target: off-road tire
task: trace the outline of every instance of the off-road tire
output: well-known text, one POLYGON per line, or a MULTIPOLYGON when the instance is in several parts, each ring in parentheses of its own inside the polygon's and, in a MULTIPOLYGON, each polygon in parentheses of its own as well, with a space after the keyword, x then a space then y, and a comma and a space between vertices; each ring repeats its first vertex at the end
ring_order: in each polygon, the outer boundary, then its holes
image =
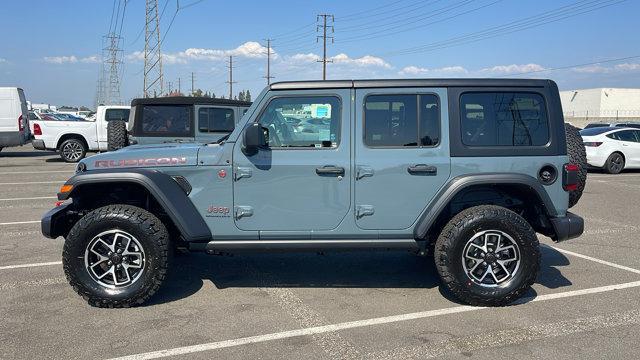
POLYGON ((85 157, 88 149, 84 142, 82 140, 75 138, 69 138, 61 143, 59 149, 58 149, 60 156, 62 160, 68 163, 74 163, 79 161, 85 157), (75 148, 79 149, 79 155, 74 157, 67 155, 64 149, 68 146, 72 146, 75 148))
POLYGON ((583 141, 578 129, 570 124, 566 123, 565 124, 567 151, 570 163, 575 164, 579 166, 577 186, 576 190, 570 191, 569 194, 569 208, 570 208, 577 204, 582 195, 583 192, 586 185, 587 177, 587 166, 586 150, 584 146, 583 141))
POLYGON ((107 123, 107 133, 108 151, 114 151, 122 148, 128 146, 128 141, 126 125, 125 121, 118 120, 114 120, 107 123))
POLYGON ((142 304, 152 297, 161 286, 167 275, 170 254, 169 235, 165 227, 158 218, 146 210, 131 205, 109 205, 92 211, 80 219, 72 228, 65 241, 62 254, 64 272, 70 286, 92 306, 114 308, 135 306, 142 304), (84 259, 85 251, 91 240, 97 235, 111 229, 118 229, 133 235, 141 244, 145 252, 144 263, 144 271, 138 280, 127 286, 113 289, 102 286, 92 278, 85 266, 84 259))
POLYGON ((621 173, 624 168, 625 164, 625 160, 624 156, 620 153, 618 152, 613 152, 607 159, 605 163, 604 169, 607 173, 612 174, 617 174, 621 173), (619 161, 621 162, 621 166, 614 166, 614 161, 619 161))
POLYGON ((434 257, 437 270, 445 287, 459 300, 470 305, 485 306, 505 306, 522 296, 536 280, 540 265, 540 254, 539 243, 534 231, 526 220, 514 212, 502 207, 490 205, 483 205, 466 209, 452 218, 444 228, 436 242, 434 257), (483 287, 470 280, 463 267, 462 260, 463 250, 468 240, 478 233, 485 230, 499 230, 511 236, 518 246, 520 251, 520 265, 514 276, 497 287, 483 287))

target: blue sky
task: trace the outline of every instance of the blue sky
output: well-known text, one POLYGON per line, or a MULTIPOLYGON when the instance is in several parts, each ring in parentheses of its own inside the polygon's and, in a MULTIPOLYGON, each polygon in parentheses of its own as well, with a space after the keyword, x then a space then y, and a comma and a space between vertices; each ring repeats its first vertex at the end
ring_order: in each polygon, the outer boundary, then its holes
MULTIPOLYGON (((162 44, 165 83, 171 82, 174 89, 180 77, 183 91, 189 91, 191 71, 195 73, 196 87, 219 94, 228 94, 226 60, 228 55, 234 55, 234 90, 249 89, 256 95, 265 85, 264 37, 275 38, 272 71, 276 81, 321 78, 321 64, 316 61, 322 53, 321 44, 315 42, 316 13, 335 14, 335 43, 328 46, 328 53, 335 62, 328 65, 328 78, 473 77, 515 76, 552 78, 564 89, 595 87, 640 87, 640 42, 638 38, 637 16, 640 12, 640 0, 430 0, 284 1, 158 0, 161 8, 168 2, 160 27, 163 37, 174 14, 175 18, 162 44), (599 60, 628 59, 599 63, 599 60), (559 67, 569 67, 561 70, 547 70, 559 67)), ((109 31, 113 0, 23 1, 2 1, 0 8, 0 30, 4 37, 0 45, 0 86, 21 86, 31 101, 64 105, 93 105, 100 66, 101 37, 109 31)), ((142 55, 144 35, 138 37, 144 25, 144 0, 128 0, 122 29, 123 43, 122 96, 127 101, 142 94, 142 55)))

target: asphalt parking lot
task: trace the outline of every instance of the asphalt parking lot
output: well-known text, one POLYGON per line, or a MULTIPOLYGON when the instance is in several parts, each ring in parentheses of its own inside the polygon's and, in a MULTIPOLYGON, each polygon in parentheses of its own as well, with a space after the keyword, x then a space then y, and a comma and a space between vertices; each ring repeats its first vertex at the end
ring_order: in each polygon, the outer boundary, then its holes
POLYGON ((530 294, 518 304, 502 308, 469 307, 456 303, 441 288, 432 260, 401 252, 305 254, 247 254, 232 256, 180 255, 168 282, 147 306, 129 309, 96 309, 86 304, 67 284, 60 263, 63 239, 49 240, 40 235, 39 217, 53 205, 57 189, 73 173, 74 165, 61 162, 56 154, 34 151, 29 147, 2 150, 0 158, 0 359, 81 358, 113 358, 150 359, 162 357, 208 359, 367 359, 460 358, 499 359, 514 358, 637 359, 640 348, 640 248, 637 235, 640 223, 640 171, 618 175, 590 174, 585 195, 573 211, 585 217, 586 229, 582 237, 558 245, 541 236, 543 255, 541 272, 530 294))

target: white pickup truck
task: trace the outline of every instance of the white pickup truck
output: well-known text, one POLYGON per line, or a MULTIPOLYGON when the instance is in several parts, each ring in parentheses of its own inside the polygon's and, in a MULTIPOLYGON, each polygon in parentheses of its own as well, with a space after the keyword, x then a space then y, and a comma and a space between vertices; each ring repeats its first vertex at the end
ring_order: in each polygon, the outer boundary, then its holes
POLYGON ((83 158, 88 151, 108 151, 108 141, 107 130, 109 121, 129 121, 130 106, 98 106, 95 118, 82 121, 48 120, 40 119, 34 119, 30 121, 31 132, 34 136, 32 143, 35 149, 42 150, 51 150, 58 151, 62 159, 66 162, 77 162, 83 158))

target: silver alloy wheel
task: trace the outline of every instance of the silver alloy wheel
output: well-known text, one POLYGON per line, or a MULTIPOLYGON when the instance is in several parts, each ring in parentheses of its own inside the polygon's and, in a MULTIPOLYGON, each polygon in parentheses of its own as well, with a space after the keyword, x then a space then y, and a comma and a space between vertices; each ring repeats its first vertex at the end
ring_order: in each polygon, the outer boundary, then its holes
POLYGON ((65 158, 74 161, 78 160, 82 157, 83 149, 82 145, 76 141, 70 141, 65 144, 62 149, 62 153, 65 158))
POLYGON ((613 172, 617 173, 621 172, 624 165, 623 164, 623 157, 619 154, 613 154, 610 165, 610 171, 613 172))
POLYGON ((486 287, 496 287, 515 276, 520 265, 520 252, 517 244, 512 237, 500 230, 487 230, 475 234, 465 245, 462 256, 462 261, 465 273, 470 280, 478 285, 486 287))
POLYGON ((85 251, 84 261, 85 267, 93 279, 95 281, 102 286, 110 288, 119 288, 131 285, 140 278, 144 270, 145 256, 143 248, 135 237, 121 230, 113 229, 101 233, 94 237, 89 243, 85 251))

